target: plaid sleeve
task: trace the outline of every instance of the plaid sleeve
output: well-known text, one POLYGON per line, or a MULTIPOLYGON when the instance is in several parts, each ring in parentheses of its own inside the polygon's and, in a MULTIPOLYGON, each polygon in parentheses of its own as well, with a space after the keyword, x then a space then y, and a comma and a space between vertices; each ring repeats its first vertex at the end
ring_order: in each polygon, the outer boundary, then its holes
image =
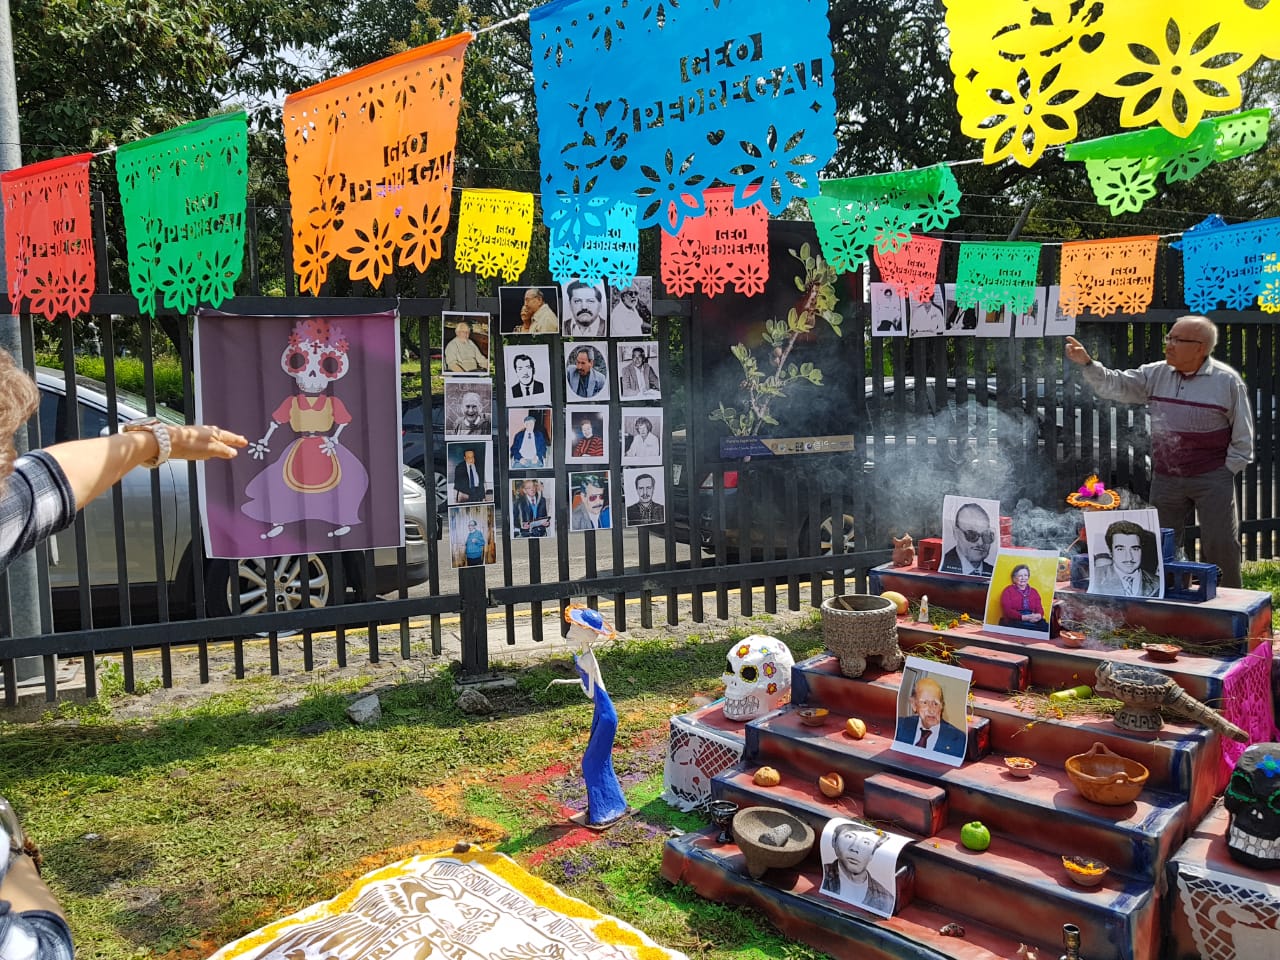
POLYGON ((0 901, 0 956, 8 960, 72 960, 74 947, 66 924, 60 917, 42 910, 34 910, 19 914, 10 911, 8 901, 0 901))
POLYGON ((48 537, 68 527, 74 520, 76 509, 75 497, 66 476, 54 458, 43 451, 34 451, 19 458, 11 475, 0 492, 0 571, 4 570, 12 560, 48 537))

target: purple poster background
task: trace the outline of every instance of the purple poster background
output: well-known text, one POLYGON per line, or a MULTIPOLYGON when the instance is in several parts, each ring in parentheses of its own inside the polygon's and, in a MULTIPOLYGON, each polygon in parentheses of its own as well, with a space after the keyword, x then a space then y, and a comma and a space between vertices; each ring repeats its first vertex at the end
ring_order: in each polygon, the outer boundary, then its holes
MULTIPOLYGON (((272 502, 268 510, 281 529, 275 537, 263 538, 274 524, 248 515, 243 508, 253 500, 245 491, 256 476, 279 466, 298 436, 287 421, 279 424, 267 443, 269 450, 260 460, 244 449, 234 460, 202 463, 202 514, 209 557, 244 558, 400 546, 403 538, 403 502, 401 489, 398 318, 394 312, 364 315, 307 317, 243 316, 202 309, 195 324, 197 420, 242 433, 252 444, 265 436, 281 403, 303 393, 280 363, 300 321, 317 320, 341 331, 332 337, 334 351, 340 339, 346 343, 347 372, 323 391, 342 403, 351 418, 338 438, 344 468, 338 486, 347 492, 342 510, 346 531, 329 519, 317 519, 314 498, 330 494, 291 493, 294 505, 272 502), (362 474, 367 474, 367 489, 363 489, 362 474)), ((335 429, 315 435, 332 437, 335 429)))

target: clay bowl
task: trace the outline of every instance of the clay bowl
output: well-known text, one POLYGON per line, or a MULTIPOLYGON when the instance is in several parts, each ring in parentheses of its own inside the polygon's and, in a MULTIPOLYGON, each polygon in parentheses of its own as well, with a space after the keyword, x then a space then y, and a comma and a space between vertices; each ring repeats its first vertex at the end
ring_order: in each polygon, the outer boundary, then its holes
POLYGON ((1071 648, 1078 648, 1084 645, 1086 638, 1085 634, 1077 631, 1065 630, 1061 630, 1058 636, 1063 646, 1071 648))
POLYGON ((748 872, 752 879, 759 879, 767 869, 793 867, 807 856, 815 841, 814 831, 809 825, 785 810, 760 806, 741 810, 734 817, 732 827, 734 839, 745 857, 748 872), (790 833, 779 846, 761 842, 761 835, 778 831, 781 826, 790 827, 790 833))
POLYGON ((1074 786, 1086 799, 1102 805, 1119 806, 1133 802, 1140 793, 1149 776, 1149 770, 1141 763, 1118 755, 1099 742, 1095 742, 1090 751, 1070 757, 1065 761, 1065 768, 1074 786))
POLYGON ((1004 757, 1004 763, 1009 774, 1014 777, 1019 778, 1028 778, 1037 766, 1037 762, 1029 758, 1023 757, 1004 757))
POLYGON ((825 722, 829 712, 826 708, 803 708, 798 711, 797 715, 803 724, 814 727, 822 726, 825 722))
POLYGON ((1102 882, 1109 870, 1108 866, 1097 859, 1077 856, 1064 856, 1060 858, 1070 879, 1079 885, 1086 887, 1097 886, 1102 882))
POLYGON ((1155 643, 1144 643, 1143 648, 1148 659, 1158 662, 1166 663, 1175 662, 1182 649, 1174 644, 1155 643))

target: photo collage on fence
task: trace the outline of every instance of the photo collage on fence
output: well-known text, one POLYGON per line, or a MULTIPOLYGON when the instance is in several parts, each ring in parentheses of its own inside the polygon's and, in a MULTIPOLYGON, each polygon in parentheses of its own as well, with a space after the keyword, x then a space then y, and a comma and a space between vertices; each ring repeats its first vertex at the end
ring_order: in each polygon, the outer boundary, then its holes
POLYGON ((495 342, 489 313, 445 312, 442 316, 442 368, 444 376, 443 403, 449 538, 453 567, 482 566, 496 562, 496 514, 494 444, 494 386, 492 372, 492 354, 495 342))
POLYGON ((891 283, 872 282, 867 285, 871 320, 871 335, 878 337, 900 337, 921 338, 948 336, 957 337, 1016 338, 1065 336, 1075 334, 1075 318, 1062 312, 1059 285, 1035 287, 1035 302, 1029 311, 1014 314, 1006 305, 991 311, 980 305, 962 309, 956 302, 955 283, 935 284, 929 298, 921 302, 905 295, 891 283))
POLYGON ((665 522, 662 387, 659 344, 654 338, 652 277, 635 277, 627 287, 572 279, 559 286, 503 287, 499 289, 499 327, 502 337, 503 392, 507 464, 506 521, 512 538, 554 537, 559 530, 580 531, 611 529, 616 522, 636 526, 665 522), (567 489, 558 490, 554 476, 558 456, 567 469, 567 489), (563 390, 565 409, 555 410, 552 404, 557 379, 563 390), (618 422, 612 422, 610 401, 623 402, 618 422), (524 340, 542 334, 560 334, 559 342, 524 340), (622 510, 618 521, 614 521, 619 492, 622 510), (619 444, 613 445, 611 431, 618 432, 619 444), (615 463, 612 450, 621 450, 615 463))

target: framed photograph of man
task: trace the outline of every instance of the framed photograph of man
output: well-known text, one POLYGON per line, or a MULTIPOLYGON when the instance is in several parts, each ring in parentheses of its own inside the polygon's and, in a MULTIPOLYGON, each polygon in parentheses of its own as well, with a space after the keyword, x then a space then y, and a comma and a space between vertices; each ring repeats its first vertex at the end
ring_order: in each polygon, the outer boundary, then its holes
POLYGON ((911 838, 905 835, 892 833, 860 821, 837 817, 828 820, 819 838, 819 850, 822 866, 821 892, 832 898, 882 917, 892 917, 895 908, 897 887, 896 878, 898 856, 911 838))
POLYGON ((608 462, 608 437, 609 409, 607 405, 581 405, 568 408, 565 412, 565 457, 567 463, 603 464, 608 462))
POLYGON ((903 669, 897 700, 895 735, 892 744, 894 750, 958 767, 964 762, 967 746, 967 707, 972 671, 951 665, 909 656, 903 669))
POLYGON ((623 470, 623 482, 626 522, 626 526, 640 526, 664 523, 666 519, 665 510, 665 495, 663 487, 663 473, 660 468, 646 467, 630 467, 623 470))
POLYGON ((956 301, 956 284, 947 282, 944 286, 945 320, 945 333, 950 336, 974 336, 979 323, 979 314, 977 306, 961 308, 956 301))
POLYGON ((944 498, 941 572, 990 578, 994 571, 994 561, 999 552, 999 501, 947 494, 944 498))
POLYGON ((495 507, 493 503, 449 507, 448 516, 452 567, 482 566, 496 562, 495 525, 495 507))
POLYGON ((1163 597, 1164 577, 1158 511, 1154 509, 1111 511, 1089 511, 1085 513, 1085 535, 1090 559, 1089 594, 1156 598, 1163 597))
POLYGON ((979 321, 975 332, 976 336, 987 338, 1008 338, 1012 331, 1012 319, 1007 307, 1003 305, 992 307, 979 303, 978 312, 979 321))
POLYGON ((448 478, 447 496, 449 504, 461 504, 487 502, 493 500, 492 439, 470 439, 447 442, 446 447, 448 478))
POLYGON ((879 337, 898 337, 907 335, 907 312, 906 301, 891 284, 882 282, 873 282, 868 285, 871 311, 872 335, 879 337))
POLYGON ((505 374, 504 393, 507 405, 529 406, 550 404, 552 399, 550 388, 551 377, 555 375, 551 365, 549 346, 544 344, 518 344, 503 346, 503 362, 505 374))
POLYGON ((554 478, 527 477, 510 481, 510 494, 508 498, 511 535, 513 539, 552 538, 556 535, 555 516, 555 482, 554 478))
POLYGON ((1046 640, 1050 634, 1050 622, 1059 556, 1058 552, 1019 548, 1005 548, 997 557, 984 611, 984 627, 990 631, 1046 640))
POLYGON ((636 407, 623 410, 622 415, 622 464, 658 464, 662 463, 663 411, 662 407, 636 407))
POLYGON ((612 523, 610 504, 610 470, 574 472, 569 474, 569 493, 570 527, 571 531, 586 531, 598 529, 611 529, 612 523))
POLYGON ((1077 318, 1068 314, 1063 311, 1061 301, 1061 288, 1058 284, 1047 287, 1044 332, 1044 337, 1051 337, 1075 335, 1077 318))
POLYGON ((942 336, 946 332, 945 297, 943 284, 935 284, 930 299, 922 303, 912 299, 908 305, 909 310, 910 338, 942 336))
POLYGON ((489 313, 443 312, 442 317, 442 368, 445 375, 487 378, 491 376, 490 359, 490 317, 489 313))
POLYGON ((1012 315, 1013 334, 1017 338, 1038 338, 1044 335, 1047 290, 1044 286, 1036 286, 1035 291, 1035 299, 1030 309, 1025 312, 1012 315))
POLYGON ((659 344, 655 341, 625 341, 617 344, 617 361, 619 397, 623 401, 657 401, 661 399, 660 357, 659 344))
POLYGON ((575 342, 564 344, 566 395, 567 402, 602 402, 610 399, 608 360, 608 345, 607 341, 585 342, 575 342))
POLYGON ((492 435, 493 386, 489 380, 446 377, 444 387, 445 437, 488 437, 492 435))
POLYGON ((508 335, 556 334, 560 331, 560 312, 559 287, 554 285, 542 286, 504 286, 499 288, 499 320, 501 334, 508 335))
POLYGON ((509 465, 509 470, 518 471, 536 469, 550 469, 554 467, 552 411, 549 407, 508 407, 509 465))
POLYGON ((609 291, 610 303, 609 313, 610 337, 643 337, 652 335, 654 331, 653 318, 653 278, 649 276, 633 278, 630 285, 619 287, 610 285, 609 291))
POLYGON ((574 277, 563 285, 563 301, 562 332, 564 337, 575 340, 601 338, 608 336, 608 300, 604 281, 585 281, 574 277))

